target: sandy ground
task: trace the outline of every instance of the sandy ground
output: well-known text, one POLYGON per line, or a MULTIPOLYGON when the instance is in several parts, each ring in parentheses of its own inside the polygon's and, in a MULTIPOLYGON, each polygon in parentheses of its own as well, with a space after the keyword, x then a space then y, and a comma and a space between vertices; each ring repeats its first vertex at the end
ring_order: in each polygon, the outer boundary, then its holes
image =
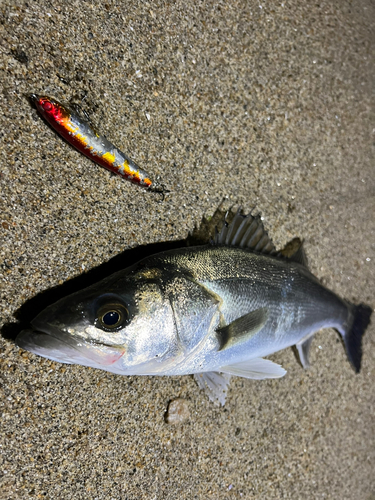
POLYGON ((259 382, 233 378, 225 408, 215 407, 197 387, 192 377, 123 377, 84 367, 59 365, 18 349, 12 339, 45 304, 135 260, 155 243, 183 240, 204 215, 211 215, 224 197, 227 206, 257 207, 263 213, 266 226, 279 248, 296 235, 304 238, 312 271, 336 292, 352 301, 375 304, 374 50, 374 4, 370 0, 307 2, 300 1, 164 2, 110 1, 2 1, 0 8, 1 81, 0 248, 1 321, 4 325, 0 341, 1 379, 1 499, 43 498, 56 499, 308 499, 373 500, 375 496, 374 390, 375 374, 374 324, 365 335, 362 373, 354 375, 337 334, 328 330, 318 333, 312 347, 312 370, 303 371, 290 348, 271 357, 289 371, 284 379, 259 382), (171 191, 165 201, 101 169, 66 144, 45 124, 23 94, 33 92, 81 103, 97 127, 144 169, 162 178, 171 191), (169 401, 180 396, 188 401, 191 418, 181 426, 170 426, 163 420, 169 401))

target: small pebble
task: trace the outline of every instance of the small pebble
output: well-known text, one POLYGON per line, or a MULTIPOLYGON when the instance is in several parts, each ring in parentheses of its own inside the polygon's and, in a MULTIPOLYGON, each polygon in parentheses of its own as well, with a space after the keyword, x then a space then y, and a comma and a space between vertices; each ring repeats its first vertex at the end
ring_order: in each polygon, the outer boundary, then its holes
POLYGON ((187 400, 180 398, 174 400, 169 403, 167 413, 166 411, 165 419, 166 423, 174 425, 182 424, 190 418, 190 413, 187 400))

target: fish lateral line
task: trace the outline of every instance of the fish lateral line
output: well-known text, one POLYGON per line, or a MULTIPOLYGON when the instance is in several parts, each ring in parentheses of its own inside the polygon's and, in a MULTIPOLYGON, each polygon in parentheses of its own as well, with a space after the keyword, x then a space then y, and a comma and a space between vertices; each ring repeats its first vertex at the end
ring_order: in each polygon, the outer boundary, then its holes
POLYGON ((89 121, 79 115, 80 114, 56 100, 47 96, 41 96, 34 94, 30 94, 29 98, 39 113, 56 132, 67 142, 84 155, 89 158, 94 162, 119 176, 152 192, 161 193, 164 200, 164 195, 167 191, 161 183, 153 179, 147 172, 143 170, 132 160, 109 141, 105 136, 98 133, 89 121))

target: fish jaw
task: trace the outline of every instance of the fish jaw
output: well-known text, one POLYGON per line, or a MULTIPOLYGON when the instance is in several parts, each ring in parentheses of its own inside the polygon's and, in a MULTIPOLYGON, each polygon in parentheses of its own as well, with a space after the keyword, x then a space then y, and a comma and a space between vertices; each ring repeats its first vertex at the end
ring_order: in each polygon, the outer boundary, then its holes
POLYGON ((90 341, 80 340, 72 338, 69 334, 59 331, 53 334, 33 329, 28 329, 20 332, 16 339, 17 345, 23 349, 51 360, 67 364, 75 364, 95 368, 122 375, 164 375, 165 368, 157 359, 149 360, 139 363, 135 367, 131 366, 129 367, 123 366, 123 357, 126 352, 124 347, 107 346, 90 341))
POLYGON ((59 362, 69 364, 79 364, 85 366, 102 369, 117 373, 121 371, 117 369, 116 364, 125 353, 125 347, 121 346, 109 346, 74 337, 69 334, 54 327, 48 327, 36 328, 35 319, 32 323, 33 329, 22 330, 17 337, 16 342, 19 347, 38 355, 59 362))

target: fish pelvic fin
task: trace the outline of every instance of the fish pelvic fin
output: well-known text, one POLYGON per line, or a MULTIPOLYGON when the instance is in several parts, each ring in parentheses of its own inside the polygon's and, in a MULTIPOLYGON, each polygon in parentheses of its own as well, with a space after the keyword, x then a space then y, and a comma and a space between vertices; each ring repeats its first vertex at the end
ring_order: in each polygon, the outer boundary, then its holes
POLYGON ((268 318, 268 308, 259 308, 233 321, 227 325, 216 329, 217 337, 220 345, 219 350, 226 349, 249 339, 261 330, 265 324, 268 318))
POLYGON ((228 374, 251 379, 259 380, 271 378, 281 378, 286 374, 286 370, 281 366, 267 359, 259 358, 254 358, 249 360, 220 368, 220 371, 228 374))
POLYGON ((224 406, 226 399, 227 391, 229 384, 231 378, 229 374, 214 372, 204 372, 202 373, 194 374, 194 377, 199 387, 204 390, 210 400, 216 404, 224 406))
POLYGON ((370 322, 370 318, 372 313, 372 308, 364 304, 355 305, 350 303, 348 304, 351 309, 350 319, 346 327, 339 329, 339 333, 342 335, 344 342, 348 358, 356 372, 359 373, 360 371, 362 355, 362 338, 370 322))
POLYGON ((231 375, 252 379, 259 380, 271 378, 278 378, 282 377, 286 374, 286 370, 279 365, 269 360, 261 358, 254 358, 250 360, 226 366, 220 368, 220 372, 206 372, 194 374, 194 377, 199 387, 204 390, 210 400, 216 404, 224 406, 226 400, 227 392, 230 381, 231 375))

